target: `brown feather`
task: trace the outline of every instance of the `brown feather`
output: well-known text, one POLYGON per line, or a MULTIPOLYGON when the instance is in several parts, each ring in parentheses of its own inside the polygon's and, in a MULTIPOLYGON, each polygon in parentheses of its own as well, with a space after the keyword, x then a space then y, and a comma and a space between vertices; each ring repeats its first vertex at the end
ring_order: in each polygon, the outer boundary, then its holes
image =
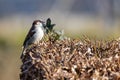
POLYGON ((34 28, 36 27, 32 26, 27 35, 23 44, 23 46, 25 46, 27 41, 34 35, 35 31, 33 32, 32 30, 36 29, 34 28))

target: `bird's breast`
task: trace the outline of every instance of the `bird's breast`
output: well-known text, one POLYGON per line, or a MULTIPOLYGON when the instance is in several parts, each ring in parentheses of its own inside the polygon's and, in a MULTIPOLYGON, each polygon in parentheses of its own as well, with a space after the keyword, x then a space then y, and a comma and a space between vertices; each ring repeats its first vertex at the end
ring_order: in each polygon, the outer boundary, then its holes
POLYGON ((34 38, 37 40, 41 40, 44 34, 43 30, 41 29, 43 28, 38 27, 40 28, 36 28, 36 33, 34 34, 34 38))

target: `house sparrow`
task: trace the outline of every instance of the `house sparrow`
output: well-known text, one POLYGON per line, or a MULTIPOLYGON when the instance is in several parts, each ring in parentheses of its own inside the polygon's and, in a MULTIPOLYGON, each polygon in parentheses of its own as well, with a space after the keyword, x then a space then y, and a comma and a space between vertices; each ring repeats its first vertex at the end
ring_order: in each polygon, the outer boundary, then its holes
POLYGON ((23 44, 23 51, 21 57, 22 59, 22 55, 23 56, 25 52, 27 47, 32 44, 36 44, 40 42, 39 41, 43 38, 44 34, 44 27, 43 29, 44 25, 44 22, 39 20, 35 20, 32 25, 32 26, 27 35, 23 44))

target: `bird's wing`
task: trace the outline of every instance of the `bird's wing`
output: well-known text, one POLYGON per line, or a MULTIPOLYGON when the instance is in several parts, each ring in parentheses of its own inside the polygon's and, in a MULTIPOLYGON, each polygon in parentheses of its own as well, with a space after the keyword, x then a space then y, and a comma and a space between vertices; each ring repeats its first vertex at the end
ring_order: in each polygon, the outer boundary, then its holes
POLYGON ((32 26, 27 35, 24 41, 23 46, 25 46, 27 41, 35 34, 35 27, 32 26))

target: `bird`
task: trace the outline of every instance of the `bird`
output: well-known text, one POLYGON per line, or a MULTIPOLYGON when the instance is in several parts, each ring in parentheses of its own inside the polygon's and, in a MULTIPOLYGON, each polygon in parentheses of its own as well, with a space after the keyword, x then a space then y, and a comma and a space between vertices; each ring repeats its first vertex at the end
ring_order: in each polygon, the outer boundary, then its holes
POLYGON ((45 26, 43 21, 39 20, 34 20, 32 24, 32 26, 29 31, 24 41, 23 45, 23 49, 21 57, 22 58, 25 53, 26 49, 32 44, 38 44, 41 39, 43 38, 44 34, 44 26, 45 26))

